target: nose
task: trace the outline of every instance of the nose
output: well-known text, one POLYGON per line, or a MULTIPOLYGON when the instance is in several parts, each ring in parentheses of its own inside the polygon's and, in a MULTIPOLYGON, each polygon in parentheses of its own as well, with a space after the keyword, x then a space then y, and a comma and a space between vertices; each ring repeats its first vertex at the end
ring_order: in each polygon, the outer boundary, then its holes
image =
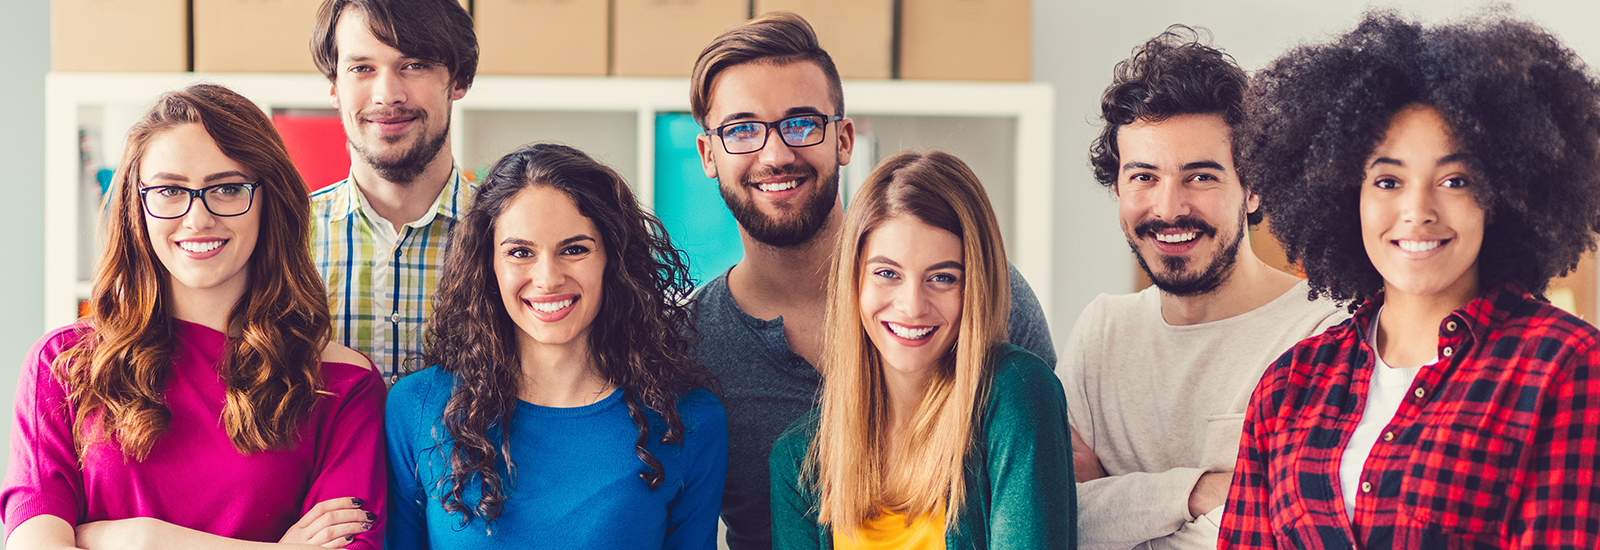
POLYGON ((378 69, 377 74, 373 77, 371 99, 374 104, 383 105, 394 105, 403 103, 407 100, 404 86, 398 71, 385 69, 378 69))
POLYGON ((929 309, 928 297, 925 289, 916 281, 907 281, 907 284, 902 284, 895 287, 893 302, 895 309, 905 316, 906 320, 913 321, 921 318, 929 309))
POLYGON ((546 256, 539 259, 527 267, 531 285, 537 290, 547 292, 558 286, 562 279, 558 263, 553 258, 546 256))
POLYGON ((1421 225, 1436 222, 1437 218, 1436 198, 1433 186, 1427 185, 1409 185, 1402 190, 1400 201, 1400 215, 1403 222, 1421 225))
POLYGON ((183 224, 185 228, 193 230, 202 230, 213 226, 216 222, 216 216, 211 213, 202 199, 195 197, 191 197, 188 211, 183 217, 183 224))
POLYGON ((1182 216, 1189 214, 1191 209, 1188 202, 1188 189, 1178 181, 1166 180, 1157 184, 1151 191, 1151 214, 1156 218, 1170 221, 1182 216))
POLYGON ((781 137, 776 124, 768 125, 765 145, 757 154, 762 164, 769 166, 785 166, 791 164, 795 158, 794 152, 781 137))

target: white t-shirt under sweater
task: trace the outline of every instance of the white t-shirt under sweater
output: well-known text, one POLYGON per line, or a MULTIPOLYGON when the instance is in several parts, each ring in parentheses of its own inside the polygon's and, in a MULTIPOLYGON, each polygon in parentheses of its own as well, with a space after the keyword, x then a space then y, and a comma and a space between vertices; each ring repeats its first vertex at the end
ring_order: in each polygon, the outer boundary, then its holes
POLYGON ((1079 546, 1086 549, 1171 548, 1216 548, 1222 506, 1197 519, 1188 513, 1188 496, 1203 472, 1234 470, 1245 413, 1251 394, 1267 367, 1294 344, 1350 317, 1348 313, 1328 300, 1307 301, 1308 287, 1303 280, 1279 297, 1257 309, 1231 318, 1188 326, 1169 326, 1160 315, 1160 292, 1153 287, 1131 295, 1100 295, 1083 311, 1060 354, 1057 372, 1064 384, 1071 423, 1098 456, 1109 477, 1078 484, 1079 546))
MULTIPOLYGON (((1394 368, 1384 362, 1379 354, 1373 353, 1374 365, 1369 382, 1363 413, 1341 456, 1340 467, 1340 486, 1348 521, 1353 524, 1356 498, 1365 463, 1379 438, 1409 394, 1420 367, 1394 368)), ((1382 308, 1372 318, 1372 325, 1367 332, 1367 343, 1372 350, 1377 350, 1377 325, 1382 313, 1382 308)), ((1438 362, 1437 357, 1425 363, 1430 364, 1438 362)))

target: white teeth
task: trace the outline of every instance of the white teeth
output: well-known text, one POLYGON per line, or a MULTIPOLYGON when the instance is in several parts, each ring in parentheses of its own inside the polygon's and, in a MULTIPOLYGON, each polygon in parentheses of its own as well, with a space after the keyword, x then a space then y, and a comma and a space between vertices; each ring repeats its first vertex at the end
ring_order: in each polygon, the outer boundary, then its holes
POLYGON ((924 339, 937 327, 913 328, 907 327, 894 323, 890 322, 886 324, 894 334, 902 338, 914 340, 924 339))
POLYGON ((1169 234, 1162 234, 1158 233, 1154 236, 1158 241, 1166 243, 1178 243, 1187 242, 1196 238, 1198 234, 1197 232, 1185 232, 1187 233, 1169 234))
POLYGON ((1410 252, 1420 252, 1430 250, 1439 247, 1442 241, 1426 241, 1398 240, 1398 245, 1404 250, 1410 252))
POLYGON ((570 306, 575 300, 575 298, 571 298, 557 302, 530 302, 531 307, 536 310, 546 313, 552 313, 570 306))
POLYGON ((763 191, 768 192, 774 192, 786 190, 794 188, 798 185, 798 179, 784 182, 759 184, 758 188, 763 191))
POLYGON ((225 241, 208 241, 202 242, 182 241, 177 243, 179 247, 187 251, 195 253, 202 253, 211 251, 216 249, 223 245, 225 241))

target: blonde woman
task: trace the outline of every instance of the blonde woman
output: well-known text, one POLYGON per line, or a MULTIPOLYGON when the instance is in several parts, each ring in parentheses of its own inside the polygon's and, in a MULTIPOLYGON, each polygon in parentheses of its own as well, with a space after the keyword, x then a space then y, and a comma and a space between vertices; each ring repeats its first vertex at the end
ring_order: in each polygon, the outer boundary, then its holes
POLYGON ((902 153, 887 160, 874 171, 847 213, 830 279, 823 370, 826 377, 821 407, 798 419, 780 438, 770 455, 774 548, 863 549, 894 548, 1025 549, 1076 547, 1076 507, 1066 409, 1060 382, 1038 356, 1004 342, 1010 301, 1007 263, 998 225, 982 185, 964 162, 946 153, 902 153))

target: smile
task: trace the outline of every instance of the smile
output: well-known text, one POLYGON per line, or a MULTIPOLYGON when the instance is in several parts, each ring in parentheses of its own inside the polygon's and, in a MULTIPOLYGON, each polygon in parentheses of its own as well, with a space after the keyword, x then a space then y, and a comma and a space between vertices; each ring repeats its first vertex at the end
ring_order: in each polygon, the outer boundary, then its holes
POLYGON ((203 253, 212 251, 224 245, 228 241, 222 240, 214 240, 210 241, 180 241, 176 243, 181 249, 193 253, 203 253))
POLYGON ((576 301, 576 297, 554 302, 528 302, 529 306, 534 310, 545 313, 554 313, 571 306, 576 301))
POLYGON ((901 338, 912 340, 921 340, 927 338, 938 326, 918 327, 911 327, 891 322, 884 322, 884 325, 893 333, 901 338))
POLYGON ((1438 240, 1428 240, 1424 241, 1412 240, 1399 240, 1395 242, 1403 250, 1409 252, 1425 252, 1436 248, 1442 245, 1446 241, 1438 240))
POLYGON ((761 191, 768 192, 777 192, 792 189, 798 186, 798 180, 789 180, 789 181, 770 183, 762 183, 757 186, 761 191))
POLYGON ((1156 240, 1164 243, 1175 244, 1188 242, 1198 238, 1199 232, 1190 231, 1190 232, 1167 234, 1158 233, 1154 235, 1156 240))

